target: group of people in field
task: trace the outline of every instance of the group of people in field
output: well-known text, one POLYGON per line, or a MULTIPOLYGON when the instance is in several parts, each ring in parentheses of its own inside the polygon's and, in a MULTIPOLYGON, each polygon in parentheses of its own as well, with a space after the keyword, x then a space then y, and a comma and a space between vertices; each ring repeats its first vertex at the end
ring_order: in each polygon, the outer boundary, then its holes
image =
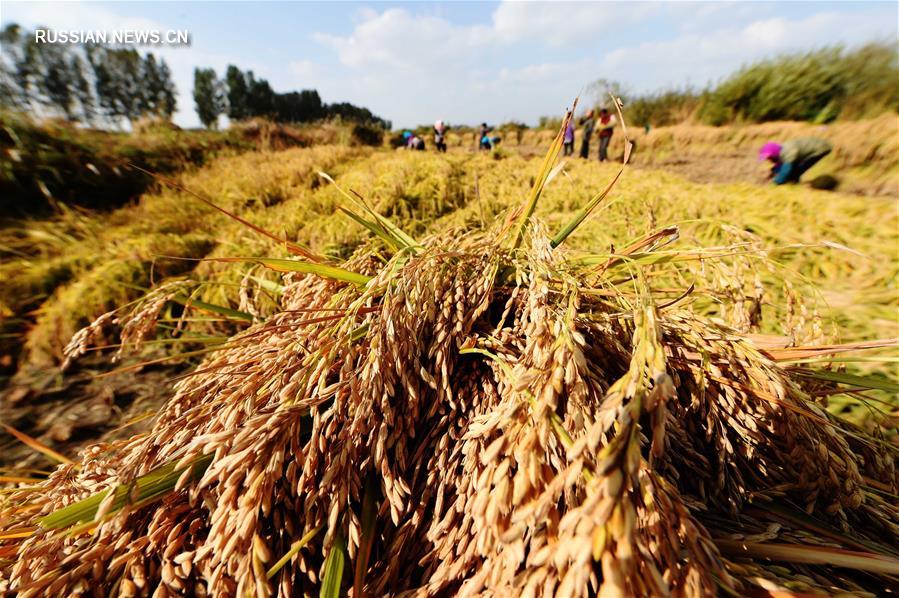
MULTIPOLYGON (((487 123, 482 123, 478 130, 477 136, 478 146, 480 150, 492 150, 495 145, 500 142, 500 137, 489 135, 493 132, 493 128, 487 125, 487 123)), ((441 120, 437 120, 433 127, 433 138, 436 149, 440 152, 446 152, 447 148, 446 139, 446 134, 449 127, 441 120)), ((403 133, 404 145, 406 149, 421 151, 425 150, 425 140, 412 131, 406 131, 403 133)))
MULTIPOLYGON (((440 152, 446 152, 447 148, 446 139, 447 125, 441 120, 437 120, 433 127, 434 142, 436 149, 440 152)), ((406 149, 421 151, 425 151, 425 141, 416 134, 411 131, 404 131, 403 136, 406 149)))
MULTIPOLYGON (((581 128, 581 134, 582 138, 580 150, 580 157, 586 160, 589 156, 591 140, 595 132, 598 140, 598 158, 600 162, 608 160, 608 148, 612 138, 617 121, 615 115, 610 113, 607 108, 601 108, 597 117, 592 109, 588 110, 578 123, 581 128)), ((563 135, 563 155, 570 156, 574 153, 576 137, 574 118, 570 118, 563 135)))
MULTIPOLYGON (((801 176, 815 164, 832 151, 831 143, 816 137, 801 137, 781 144, 773 141, 767 142, 759 151, 759 161, 768 161, 772 163, 768 178, 775 184, 798 183, 801 176)), ((597 116, 591 108, 578 121, 581 132, 580 158, 589 159, 591 141, 595 134, 598 141, 598 151, 597 156, 600 162, 608 160, 608 150, 617 122, 616 117, 606 108, 601 108, 597 116)), ((478 149, 486 151, 491 150, 500 141, 500 137, 492 136, 493 128, 482 122, 477 133, 478 149)), ((574 154, 576 139, 575 118, 568 119, 563 135, 563 156, 570 156, 574 154)), ((437 120, 433 127, 433 137, 435 146, 439 152, 447 152, 446 134, 448 128, 443 120, 437 120)), ((403 133, 406 149, 424 151, 426 142, 410 130, 403 133)))
MULTIPOLYGON (((599 146, 598 157, 600 161, 608 160, 608 148, 618 119, 605 108, 601 108, 597 117, 592 109, 588 110, 580 120, 579 125, 582 129, 582 141, 580 153, 582 158, 588 158, 591 139, 596 131, 599 146)), ((500 142, 501 138, 497 136, 490 136, 494 129, 483 122, 478 129, 476 138, 479 150, 487 151, 491 150, 500 142)), ((446 139, 447 126, 443 120, 437 120, 433 127, 433 135, 435 147, 441 152, 446 152, 447 148, 446 139)), ((425 150, 425 142, 423 138, 411 131, 404 131, 403 136, 405 149, 421 151, 425 150)), ((572 155, 574 150, 575 138, 573 119, 568 122, 564 135, 563 143, 564 155, 572 155)))

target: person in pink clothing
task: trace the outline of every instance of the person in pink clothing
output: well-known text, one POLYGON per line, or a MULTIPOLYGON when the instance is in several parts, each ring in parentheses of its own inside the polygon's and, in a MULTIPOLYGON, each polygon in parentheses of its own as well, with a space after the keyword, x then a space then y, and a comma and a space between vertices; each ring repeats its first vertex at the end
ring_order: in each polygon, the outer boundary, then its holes
POLYGON ((447 128, 443 120, 436 120, 434 127, 434 131, 435 145, 438 151, 443 152, 447 151, 445 136, 447 128))
POLYGON ((775 185, 798 183, 802 175, 824 157, 832 152, 832 145, 826 140, 815 137, 802 137, 786 141, 783 145, 772 141, 763 145, 759 153, 759 161, 768 161, 773 164, 769 176, 775 185))

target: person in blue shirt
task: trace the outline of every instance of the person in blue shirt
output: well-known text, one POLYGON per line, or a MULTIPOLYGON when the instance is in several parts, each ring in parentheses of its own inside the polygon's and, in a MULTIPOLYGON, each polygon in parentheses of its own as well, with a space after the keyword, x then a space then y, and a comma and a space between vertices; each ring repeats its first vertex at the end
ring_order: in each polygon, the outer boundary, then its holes
POLYGON ((815 137, 803 137, 788 141, 781 145, 775 142, 768 142, 759 151, 759 161, 769 160, 773 164, 769 177, 775 184, 798 183, 802 175, 833 150, 831 144, 825 140, 815 137))
POLYGON ((493 142, 489 135, 492 130, 492 127, 488 127, 487 123, 482 123, 479 129, 478 137, 479 149, 487 151, 492 150, 493 146, 493 142))
POLYGON ((404 131, 403 136, 406 142, 406 149, 422 151, 425 150, 425 145, 424 141, 419 137, 410 131, 404 131))

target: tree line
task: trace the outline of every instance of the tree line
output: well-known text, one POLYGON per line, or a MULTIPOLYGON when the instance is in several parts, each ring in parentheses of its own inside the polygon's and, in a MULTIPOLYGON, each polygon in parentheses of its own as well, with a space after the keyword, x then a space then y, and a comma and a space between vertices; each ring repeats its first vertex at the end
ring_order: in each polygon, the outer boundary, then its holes
MULTIPOLYGON (((33 32, 13 23, 0 30, 0 107, 92 125, 119 125, 148 116, 171 118, 177 107, 177 92, 169 65, 151 52, 143 54, 133 47, 90 44, 62 44, 38 43, 33 32)), ((276 93, 266 80, 232 65, 227 68, 224 79, 219 79, 213 69, 196 68, 193 95, 198 115, 205 127, 214 127, 222 114, 233 120, 262 117, 285 123, 301 123, 339 117, 344 120, 389 130, 392 123, 375 115, 366 108, 347 103, 323 103, 316 89, 276 93)))
POLYGON ((213 68, 195 68, 193 96, 199 120, 208 128, 216 128, 220 116, 225 115, 232 121, 255 117, 264 117, 280 123, 303 123, 338 117, 345 120, 386 129, 391 129, 391 122, 374 115, 370 110, 346 102, 329 104, 323 103, 316 89, 278 93, 273 90, 267 80, 255 77, 253 71, 244 71, 233 65, 228 65, 223 79, 219 79, 213 68))
POLYGON ((134 47, 109 47, 93 44, 62 44, 36 43, 34 33, 11 23, 0 32, 3 51, 0 57, 0 105, 29 112, 65 118, 70 121, 88 124, 120 124, 125 120, 132 122, 147 115, 170 118, 176 108, 176 90, 170 69, 164 60, 149 53, 142 55, 134 47))

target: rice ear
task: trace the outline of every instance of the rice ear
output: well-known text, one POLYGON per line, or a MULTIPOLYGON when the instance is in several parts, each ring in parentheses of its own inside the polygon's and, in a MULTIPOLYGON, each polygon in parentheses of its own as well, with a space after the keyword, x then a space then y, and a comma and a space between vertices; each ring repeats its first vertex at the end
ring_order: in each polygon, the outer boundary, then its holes
MULTIPOLYGON (((282 272, 274 311, 212 350, 203 350, 203 364, 179 380, 149 434, 92 447, 33 486, 11 489, 0 503, 0 585, 22 595, 74 594, 89 586, 98 593, 242 595, 337 595, 353 586, 353 594, 618 596, 641 595, 716 596, 778 588, 875 593, 892 582, 899 537, 895 449, 881 431, 853 426, 823 409, 823 397, 861 380, 832 375, 825 358, 892 344, 806 345, 785 313, 782 336, 762 335, 753 325, 750 302, 764 300, 763 287, 746 296, 746 262, 767 259, 764 248, 734 230, 733 243, 678 247, 679 229, 650 223, 622 250, 595 247, 592 254, 575 255, 548 235, 534 208, 556 160, 550 151, 532 191, 500 231, 446 231, 412 242, 360 204, 353 211, 381 241, 363 244, 341 265, 263 257, 247 259, 282 272), (704 299, 716 309, 695 308, 704 299)), ((803 298, 793 291, 789 310, 801 320, 803 298)))

